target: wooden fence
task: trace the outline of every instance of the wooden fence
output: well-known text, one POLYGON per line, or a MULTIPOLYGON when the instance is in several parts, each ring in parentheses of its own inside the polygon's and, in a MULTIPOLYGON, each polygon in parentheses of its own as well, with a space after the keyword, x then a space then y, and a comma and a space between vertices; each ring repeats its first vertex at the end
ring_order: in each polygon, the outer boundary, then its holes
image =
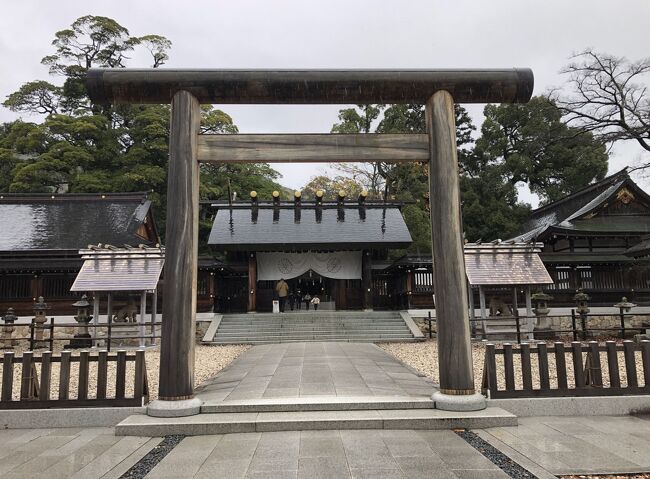
POLYGON ((532 344, 522 344, 515 348, 510 344, 504 344, 500 348, 491 343, 486 345, 482 387, 482 392, 492 398, 559 397, 582 396, 604 396, 650 394, 650 341, 633 342, 625 341, 621 344, 608 340, 603 347, 596 342, 583 343, 572 342, 570 348, 566 349, 564 343, 558 342, 549 347, 544 343, 532 344), (619 353, 622 353, 625 377, 623 382, 620 371, 619 353), (642 376, 643 386, 639 381, 639 375, 642 376), (603 352, 606 360, 600 359, 603 352), (641 359, 637 361, 637 352, 641 359), (604 362, 607 366, 605 375, 604 362))
POLYGON ((50 352, 43 352, 41 356, 34 356, 32 352, 25 352, 20 356, 15 356, 13 352, 5 352, 2 358, 2 380, 0 394, 0 409, 52 408, 141 406, 148 402, 148 384, 144 351, 140 350, 134 352, 120 351, 113 355, 105 351, 99 351, 96 355, 84 350, 73 356, 70 351, 64 351, 59 355, 54 355, 50 352), (133 392, 127 396, 127 366, 130 362, 134 363, 133 374, 133 392), (19 365, 20 383, 19 391, 14 391, 14 373, 15 365, 19 365), (71 366, 77 362, 76 384, 72 381, 71 366), (53 373, 53 365, 57 365, 58 383, 52 385, 53 373), (109 373, 114 374, 109 363, 115 363, 114 373, 115 379, 114 383, 109 384, 109 373), (57 385, 59 389, 53 395, 51 390, 57 385), (94 365, 96 373, 91 375, 91 369, 94 365), (71 394, 71 389, 76 390, 75 395, 71 394), (94 387, 92 392, 90 385, 92 381, 94 387))

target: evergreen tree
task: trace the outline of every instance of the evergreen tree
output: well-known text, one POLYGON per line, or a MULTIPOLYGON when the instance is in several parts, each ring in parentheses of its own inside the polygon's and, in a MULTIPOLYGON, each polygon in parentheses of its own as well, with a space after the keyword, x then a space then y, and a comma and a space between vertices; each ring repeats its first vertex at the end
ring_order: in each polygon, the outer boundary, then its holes
MULTIPOLYGON (((42 59, 42 63, 48 66, 52 75, 62 78, 63 84, 59 86, 40 80, 27 83, 8 96, 3 105, 13 111, 30 114, 46 115, 42 122, 13 121, 0 127, 0 191, 23 192, 113 192, 148 191, 153 202, 159 232, 165 232, 166 193, 170 110, 169 105, 95 105, 89 101, 84 82, 85 72, 92 67, 125 67, 130 54, 137 49, 144 49, 151 54, 151 67, 156 68, 168 61, 171 41, 159 35, 132 36, 127 28, 110 18, 98 16, 84 16, 74 21, 70 27, 56 33, 53 43, 54 53, 42 59)), ((202 165, 201 199, 226 199, 228 182, 244 189, 277 189, 281 187, 275 181, 280 175, 267 165, 224 166, 202 165)), ((229 114, 210 106, 202 106, 201 132, 210 134, 237 133, 237 128, 229 114)))

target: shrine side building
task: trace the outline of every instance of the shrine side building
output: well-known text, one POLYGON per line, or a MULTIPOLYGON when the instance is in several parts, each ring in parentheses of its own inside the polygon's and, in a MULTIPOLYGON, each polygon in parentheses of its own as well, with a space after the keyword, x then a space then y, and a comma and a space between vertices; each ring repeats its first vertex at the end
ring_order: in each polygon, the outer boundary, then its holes
POLYGON ((610 306, 625 296, 637 303, 650 305, 650 270, 646 259, 642 259, 644 238, 650 233, 650 196, 630 178, 626 168, 608 177, 559 200, 534 210, 521 233, 514 240, 524 242, 542 242, 543 246, 540 256, 554 283, 543 288, 555 298, 553 304, 574 304, 572 297, 580 287, 592 297, 591 305, 610 306))

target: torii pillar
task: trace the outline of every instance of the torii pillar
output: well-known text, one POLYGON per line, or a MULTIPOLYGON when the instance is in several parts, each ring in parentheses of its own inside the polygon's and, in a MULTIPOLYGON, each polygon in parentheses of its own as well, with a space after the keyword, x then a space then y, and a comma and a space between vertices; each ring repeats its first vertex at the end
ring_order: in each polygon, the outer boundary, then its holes
POLYGON ((480 410, 486 408, 485 397, 475 392, 467 299, 467 283, 465 273, 458 164, 457 155, 454 101, 450 93, 443 90, 435 93, 426 103, 425 112, 430 154, 429 171, 433 266, 440 389, 432 395, 437 409, 464 411, 480 410))

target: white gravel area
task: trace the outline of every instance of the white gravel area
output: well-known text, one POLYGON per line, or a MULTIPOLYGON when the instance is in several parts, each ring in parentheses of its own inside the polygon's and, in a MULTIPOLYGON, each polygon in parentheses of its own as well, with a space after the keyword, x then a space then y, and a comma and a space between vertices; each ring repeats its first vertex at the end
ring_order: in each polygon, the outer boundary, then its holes
MULTIPOLYGON (((380 343, 378 346, 427 377, 432 379, 434 383, 439 384, 437 348, 436 339, 423 342, 411 343, 380 343)), ((483 367, 486 342, 472 342, 472 353, 475 389, 480 392, 483 373, 483 367)), ((516 352, 513 356, 514 362, 515 384, 516 389, 523 389, 521 366, 519 356, 516 352)), ((555 357, 552 353, 548 355, 550 387, 557 388, 557 379, 555 357)), ((572 358, 568 350, 565 355, 567 373, 567 381, 569 388, 575 387, 572 358)), ((505 380, 503 374, 503 355, 497 355, 497 381, 499 389, 505 389, 505 380)), ((539 373, 537 355, 532 355, 531 361, 533 388, 539 388, 539 373)), ((619 351, 618 356, 619 373, 622 387, 627 384, 627 375, 623 353, 619 351)), ((609 387, 609 376, 606 353, 601 351, 600 356, 604 387, 609 387)), ((644 384, 642 361, 640 350, 636 354, 636 364, 637 380, 640 387, 644 384)), ((564 347, 569 350, 571 342, 566 342, 564 347)), ((494 343, 497 347, 501 347, 504 343, 494 343)), ((583 353, 583 365, 586 359, 586 353, 583 353)), ((554 342, 547 342, 548 347, 552 346, 554 342)), ((512 348, 518 349, 515 343, 512 348)))
MULTIPOLYGON (((250 345, 195 345, 195 387, 211 378, 228 365, 240 355, 251 347, 250 345)), ((145 354, 150 400, 157 398, 158 392, 159 370, 159 360, 160 354, 159 347, 146 349, 145 354)), ((51 399, 58 399, 59 379, 59 363, 52 363, 51 392, 51 399)), ((70 370, 70 399, 77 398, 78 372, 78 363, 72 363, 70 370)), ((89 398, 95 397, 97 382, 97 362, 91 362, 89 369, 89 398)), ((114 395, 116 375, 115 362, 108 362, 108 378, 107 397, 114 395)), ((21 371, 19 363, 14 365, 13 392, 14 399, 18 399, 20 392, 21 371)), ((126 396, 132 396, 133 392, 134 362, 128 362, 127 367, 126 396)), ((34 350, 34 356, 40 356, 45 349, 34 350)), ((13 351, 18 355, 23 352, 22 348, 17 348, 13 351)), ((55 347, 55 354, 60 353, 61 347, 55 347)), ((79 355, 79 350, 73 350, 72 355, 79 355)), ((0 385, 2 380, 2 368, 0 368, 0 385)), ((37 365, 37 373, 40 374, 40 365, 37 365)), ((112 355, 118 349, 110 351, 112 355)), ((0 353, 6 351, 0 349, 0 353)))

